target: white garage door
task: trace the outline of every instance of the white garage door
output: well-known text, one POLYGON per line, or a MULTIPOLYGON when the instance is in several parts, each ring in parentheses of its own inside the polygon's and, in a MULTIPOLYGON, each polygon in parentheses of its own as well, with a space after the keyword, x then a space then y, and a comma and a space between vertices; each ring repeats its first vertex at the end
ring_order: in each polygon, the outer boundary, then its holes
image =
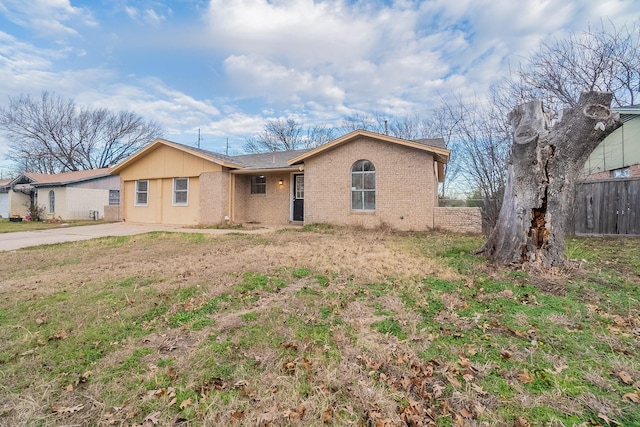
POLYGON ((4 218, 8 218, 9 215, 8 210, 8 193, 0 193, 0 217, 4 218))

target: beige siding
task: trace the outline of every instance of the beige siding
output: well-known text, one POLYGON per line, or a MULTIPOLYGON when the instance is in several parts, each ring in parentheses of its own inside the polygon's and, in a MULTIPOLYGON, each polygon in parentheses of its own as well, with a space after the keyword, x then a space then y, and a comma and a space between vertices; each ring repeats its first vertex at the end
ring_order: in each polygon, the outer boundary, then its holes
POLYGON ((222 170, 222 166, 166 145, 161 145, 154 150, 148 153, 143 157, 134 162, 119 173, 123 181, 129 181, 140 179, 171 178, 176 177, 191 177, 198 176, 203 172, 213 172, 222 170))
POLYGON ((199 178, 189 178, 188 206, 173 206, 173 178, 148 179, 148 206, 135 206, 135 181, 128 181, 124 182, 124 190, 121 195, 121 202, 124 206, 124 217, 125 221, 133 222, 154 223, 174 224, 195 225, 199 223, 199 197, 200 195, 199 178))
POLYGON ((386 225, 402 230, 425 230, 433 227, 433 209, 437 201, 436 173, 434 169, 434 160, 431 154, 413 149, 366 138, 362 138, 306 160, 304 165, 305 181, 305 223, 324 222, 371 227, 386 225), (362 159, 370 160, 374 165, 376 172, 376 210, 371 212, 351 210, 351 168, 353 163, 362 159))
POLYGON ((266 174, 266 194, 251 194, 251 179, 250 175, 235 175, 235 189, 234 222, 252 222, 264 224, 277 225, 288 224, 290 219, 291 199, 290 187, 289 183, 291 176, 285 172, 270 174, 266 174), (283 180, 283 186, 279 185, 279 180, 283 180))
MULTIPOLYGON (((122 181, 121 202, 125 221, 136 222, 194 225, 201 223, 220 222, 214 219, 209 215, 202 221, 200 217, 201 211, 200 200, 205 190, 200 188, 200 176, 217 173, 221 175, 222 166, 169 146, 161 145, 154 150, 148 153, 121 171, 120 176, 122 181), (189 178, 188 206, 173 206, 173 178, 189 178), (148 206, 135 206, 135 180, 149 180, 148 206)), ((212 201, 208 198, 206 207, 212 211, 212 201)), ((207 182, 208 188, 211 188, 211 182, 207 182)), ((223 210, 223 206, 216 209, 223 210)))

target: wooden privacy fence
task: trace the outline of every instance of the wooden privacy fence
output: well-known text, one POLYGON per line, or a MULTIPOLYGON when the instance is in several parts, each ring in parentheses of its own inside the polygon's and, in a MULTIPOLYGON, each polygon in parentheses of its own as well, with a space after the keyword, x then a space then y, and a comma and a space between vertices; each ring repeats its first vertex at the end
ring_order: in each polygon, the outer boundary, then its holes
POLYGON ((616 179, 581 182, 577 184, 574 217, 574 230, 576 234, 640 235, 640 178, 627 178, 625 179, 616 179))

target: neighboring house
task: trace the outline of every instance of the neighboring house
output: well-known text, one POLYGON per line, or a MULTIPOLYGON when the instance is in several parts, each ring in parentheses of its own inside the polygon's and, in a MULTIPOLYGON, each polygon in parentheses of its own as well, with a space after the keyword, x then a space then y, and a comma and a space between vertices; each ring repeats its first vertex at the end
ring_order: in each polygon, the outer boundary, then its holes
POLYGON ((9 192, 10 188, 9 183, 10 185, 11 180, 0 180, 0 219, 7 218, 9 217, 9 192))
POLYGON ((45 218, 59 218, 65 220, 79 220, 103 218, 106 206, 119 204, 120 182, 119 178, 111 174, 109 168, 87 170, 54 174, 25 173, 10 181, 6 187, 8 191, 8 215, 26 216, 30 205, 34 204, 44 208, 45 218))
POLYGON ((614 178, 640 177, 640 104, 627 107, 614 108, 612 112, 620 114, 622 125, 605 139, 592 153, 585 164, 584 171, 586 180, 614 178))
POLYGON ((111 173, 120 175, 123 216, 126 221, 136 222, 199 225, 226 223, 260 223, 274 225, 323 222, 369 227, 386 226, 403 230, 423 230, 441 226, 437 222, 443 215, 436 215, 438 182, 444 180, 443 169, 450 156, 441 139, 410 141, 367 131, 359 130, 313 149, 233 156, 228 156, 160 139, 156 140, 114 167, 111 173))
POLYGON ((585 164, 583 181, 577 183, 574 216, 574 230, 576 234, 640 234, 640 104, 627 107, 614 108, 613 111, 620 114, 622 126, 612 133, 594 150, 585 164))

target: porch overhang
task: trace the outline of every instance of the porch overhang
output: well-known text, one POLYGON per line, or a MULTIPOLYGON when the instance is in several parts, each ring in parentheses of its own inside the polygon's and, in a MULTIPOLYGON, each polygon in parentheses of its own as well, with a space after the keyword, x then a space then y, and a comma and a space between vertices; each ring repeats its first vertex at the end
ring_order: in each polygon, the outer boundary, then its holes
POLYGON ((296 165, 293 167, 271 168, 265 169, 236 169, 230 170, 230 174, 241 175, 251 175, 266 174, 288 172, 298 172, 304 170, 304 165, 296 165))

